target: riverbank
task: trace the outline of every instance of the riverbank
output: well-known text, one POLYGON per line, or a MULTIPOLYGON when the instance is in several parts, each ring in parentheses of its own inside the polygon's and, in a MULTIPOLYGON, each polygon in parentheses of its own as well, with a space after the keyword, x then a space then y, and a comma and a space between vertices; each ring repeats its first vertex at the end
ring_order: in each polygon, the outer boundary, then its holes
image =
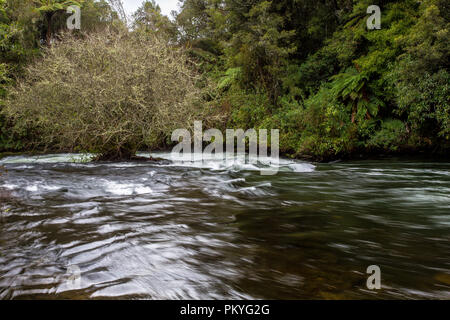
MULTIPOLYGON (((430 149, 426 150, 415 150, 411 148, 407 148, 394 152, 356 152, 349 154, 325 158, 312 156, 313 155, 299 155, 295 156, 291 153, 280 153, 280 156, 285 158, 301 160, 316 163, 326 163, 346 161, 369 160, 404 159, 412 159, 441 162, 450 161, 450 152, 434 152, 430 149)), ((0 159, 13 156, 42 156, 48 154, 66 154, 71 152, 69 151, 52 150, 38 151, 34 151, 12 152, 0 152, 0 159)), ((144 159, 136 155, 134 158, 121 160, 124 161, 144 161, 144 159)), ((171 152, 171 149, 158 149, 153 152, 171 152)), ((153 158, 148 160, 158 161, 162 159, 153 158)), ((102 161, 105 162, 122 162, 120 161, 102 161)), ((91 154, 85 153, 88 157, 91 154)), ((146 151, 147 153, 152 151, 146 151)))

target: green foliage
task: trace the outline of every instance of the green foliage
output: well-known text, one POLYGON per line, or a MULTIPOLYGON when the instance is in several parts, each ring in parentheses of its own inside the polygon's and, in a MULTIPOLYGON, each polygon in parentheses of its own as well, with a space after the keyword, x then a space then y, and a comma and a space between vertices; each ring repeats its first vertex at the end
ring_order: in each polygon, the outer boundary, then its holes
POLYGON ((39 44, 39 32, 37 26, 32 22, 38 18, 38 14, 33 11, 32 3, 27 0, 18 0, 13 2, 13 0, 2 0, 0 3, 0 62, 8 65, 8 75, 20 73, 22 65, 28 62, 34 57, 37 52, 37 48, 39 44))
POLYGON ((375 148, 390 151, 395 151, 406 142, 405 138, 407 137, 407 130, 405 125, 402 121, 395 119, 387 119, 381 124, 381 129, 374 134, 367 142, 367 147, 371 148, 375 148))
MULTIPOLYGON (((155 1, 148 0, 135 12, 132 34, 150 41, 156 36, 175 52, 183 46, 190 58, 189 64, 202 73, 195 84, 195 89, 208 88, 211 80, 215 82, 215 92, 210 96, 209 112, 198 114, 206 122, 223 124, 222 120, 227 118, 227 125, 242 128, 280 129, 280 148, 284 154, 321 160, 350 156, 358 152, 400 152, 404 150, 434 149, 444 153, 450 151, 449 53, 450 49, 449 24, 450 11, 446 0, 363 0, 359 1, 345 0, 324 1, 310 0, 180 0, 181 10, 172 21, 163 15, 155 1), (382 29, 367 31, 368 5, 380 5, 382 12, 382 29)), ((74 1, 40 0, 0 0, 0 95, 6 96, 15 79, 21 77, 23 67, 35 58, 43 43, 49 44, 65 26, 66 15, 63 9, 74 1)), ((128 31, 106 1, 84 0, 82 4, 83 32, 73 33, 82 40, 84 33, 95 33, 107 29, 128 31)), ((35 115, 22 115, 14 122, 0 118, 0 148, 18 148, 14 141, 39 141, 40 132, 28 131, 24 123, 35 115)), ((30 85, 34 93, 46 101, 43 105, 49 105, 50 97, 63 101, 62 93, 69 95, 60 81, 59 93, 47 86, 45 95, 34 86, 30 85)), ((122 105, 132 94, 119 87, 116 106, 109 100, 108 108, 135 108, 122 105)), ((168 132, 166 127, 151 137, 145 137, 148 145, 157 145, 168 132)), ((86 103, 104 105, 87 93, 91 89, 81 86, 78 90, 86 103)), ((140 68, 126 58, 131 75, 138 77, 140 68)), ((171 122, 166 113, 161 113, 161 121, 171 122)), ((138 146, 134 143, 125 143, 130 150, 138 146)), ((43 72, 41 76, 40 88, 45 88, 43 72)), ((86 67, 82 73, 95 77, 86 67)), ((47 136, 47 142, 62 143, 47 136)), ((37 126, 43 131, 42 122, 37 126)), ((88 144, 81 144, 85 150, 88 144)))
POLYGON ((81 7, 81 4, 83 0, 76 1, 68 0, 33 0, 33 1, 37 6, 36 10, 41 13, 52 12, 54 12, 60 10, 64 10, 68 8, 70 6, 75 5, 81 7))
POLYGON ((401 114, 406 114, 412 130, 418 131, 417 133, 426 137, 443 138, 448 141, 450 138, 450 74, 445 70, 441 70, 433 74, 425 73, 414 83, 407 81, 398 83, 398 91, 399 95, 397 99, 398 105, 398 112, 401 114))
POLYGON ((134 24, 133 26, 135 31, 147 34, 154 35, 165 38, 172 41, 176 40, 177 33, 175 24, 170 21, 168 17, 162 15, 161 10, 154 0, 151 1, 147 0, 141 6, 133 15, 134 20, 134 24))
POLYGON ((232 68, 228 69, 220 80, 218 84, 218 88, 219 90, 223 90, 228 88, 235 82, 240 78, 242 72, 241 68, 237 67, 238 68, 232 68))
POLYGON ((39 13, 43 16, 45 20, 46 34, 45 40, 47 45, 50 46, 53 39, 54 32, 53 28, 54 20, 56 13, 66 10, 70 6, 76 6, 80 7, 84 0, 72 1, 74 0, 33 0, 33 2, 36 6, 35 11, 39 13))
POLYGON ((398 62, 390 75, 396 90, 396 114, 407 118, 412 131, 417 135, 431 139, 438 145, 442 139, 448 144, 450 137, 450 97, 449 86, 450 80, 449 69, 450 44, 449 35, 450 23, 441 16, 439 1, 424 1, 420 9, 421 14, 416 24, 402 37, 398 38, 397 42, 405 47, 405 52, 400 57, 398 62))
MULTIPOLYGON (((35 45, 34 36, 37 30, 26 25, 26 22, 30 20, 33 15, 31 11, 26 9, 31 8, 30 4, 20 0, 14 3, 8 0, 0 0, 0 112, 3 107, 3 99, 7 96, 9 88, 14 82, 13 80, 14 76, 20 74, 23 64, 30 60, 36 51, 34 48, 35 45)), ((23 147, 22 134, 13 134, 11 128, 13 124, 0 114, 0 152, 20 150, 23 147)))
POLYGON ((220 69, 211 68, 210 76, 217 80, 222 99, 231 105, 231 125, 249 128, 280 128, 281 151, 294 155, 324 160, 352 154, 356 152, 380 152, 438 146, 441 151, 449 150, 449 40, 448 5, 443 0, 429 0, 418 2, 413 0, 391 1, 335 1, 283 0, 279 1, 255 0, 246 2, 221 0, 185 0, 177 21, 180 31, 186 31, 189 39, 207 39, 218 44, 217 61, 224 61, 220 69), (382 12, 382 30, 369 31, 366 26, 368 5, 380 5, 382 12))

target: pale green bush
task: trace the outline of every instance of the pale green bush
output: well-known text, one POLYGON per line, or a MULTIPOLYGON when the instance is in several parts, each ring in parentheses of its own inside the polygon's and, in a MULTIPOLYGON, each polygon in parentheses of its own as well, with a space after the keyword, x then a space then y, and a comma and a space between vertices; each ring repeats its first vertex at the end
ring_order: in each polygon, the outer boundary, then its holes
POLYGON ((172 47, 158 38, 126 33, 122 35, 109 32, 86 36, 81 40, 68 36, 59 44, 47 49, 43 58, 35 62, 28 68, 25 78, 20 80, 7 99, 4 113, 15 121, 17 128, 34 128, 35 135, 33 141, 34 145, 43 145, 64 150, 70 150, 101 153, 103 159, 131 158, 139 148, 146 147, 155 148, 165 143, 173 130, 179 128, 190 128, 196 119, 203 119, 206 108, 205 100, 207 89, 205 83, 201 89, 198 83, 198 76, 182 49, 172 47))

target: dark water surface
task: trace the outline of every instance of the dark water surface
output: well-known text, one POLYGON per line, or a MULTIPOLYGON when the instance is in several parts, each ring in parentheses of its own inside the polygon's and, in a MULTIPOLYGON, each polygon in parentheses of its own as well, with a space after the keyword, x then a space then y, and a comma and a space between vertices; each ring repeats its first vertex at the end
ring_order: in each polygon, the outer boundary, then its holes
POLYGON ((16 157, 0 160, 8 171, 0 177, 0 254, 0 299, 56 298, 85 299, 105 298, 170 299, 361 299, 450 298, 450 163, 443 163, 394 160, 350 162, 314 166, 300 162, 285 162, 277 176, 263 176, 251 166, 240 164, 231 165, 212 162, 190 166, 143 163, 118 163, 112 164, 70 163, 74 156, 61 155, 39 158, 16 157), (368 291, 366 268, 371 265, 381 266, 382 290, 368 291))

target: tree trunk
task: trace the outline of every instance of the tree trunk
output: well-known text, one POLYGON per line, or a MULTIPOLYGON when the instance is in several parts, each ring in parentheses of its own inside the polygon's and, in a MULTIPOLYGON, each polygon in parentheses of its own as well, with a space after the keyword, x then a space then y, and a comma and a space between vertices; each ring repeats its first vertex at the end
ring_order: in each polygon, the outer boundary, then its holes
POLYGON ((54 12, 47 12, 46 15, 47 24, 46 37, 46 44, 49 48, 51 46, 52 32, 52 21, 54 14, 54 12))

